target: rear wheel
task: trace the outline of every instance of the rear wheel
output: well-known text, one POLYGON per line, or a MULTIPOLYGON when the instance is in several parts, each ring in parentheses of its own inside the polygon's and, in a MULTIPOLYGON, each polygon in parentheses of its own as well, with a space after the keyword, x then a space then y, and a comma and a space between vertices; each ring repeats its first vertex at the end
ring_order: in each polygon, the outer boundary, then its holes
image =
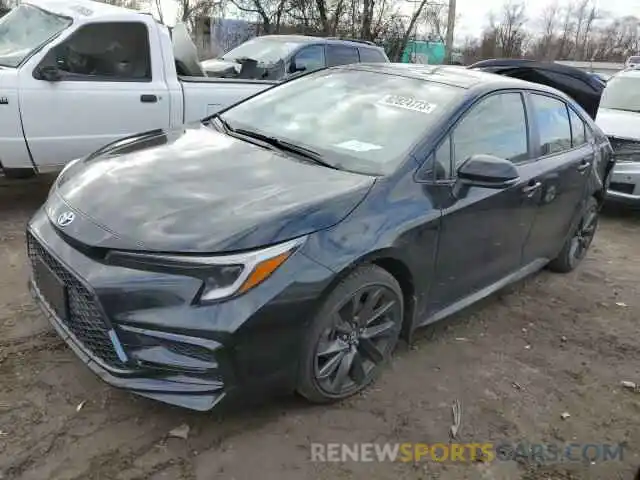
POLYGON ((550 270, 561 273, 567 273, 575 269, 586 255, 595 235, 597 229, 598 221, 599 206, 596 198, 590 197, 583 211, 579 222, 571 236, 565 243, 562 250, 558 256, 548 264, 550 270))
POLYGON ((403 317, 403 298, 401 289, 394 277, 385 270, 373 265, 367 265, 358 268, 348 276, 329 294, 312 325, 304 348, 301 354, 297 391, 312 402, 323 403, 344 399, 362 390, 375 380, 397 344, 403 317))

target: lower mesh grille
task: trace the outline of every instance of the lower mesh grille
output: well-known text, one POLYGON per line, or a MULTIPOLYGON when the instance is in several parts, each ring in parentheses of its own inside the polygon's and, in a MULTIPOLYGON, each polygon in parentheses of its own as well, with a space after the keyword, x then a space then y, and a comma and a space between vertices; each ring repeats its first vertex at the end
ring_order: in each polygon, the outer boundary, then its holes
MULTIPOLYGON (((107 365, 116 368, 123 369, 127 367, 119 358, 109 335, 109 330, 103 320, 102 314, 94 295, 65 267, 50 254, 29 232, 27 238, 28 255, 32 265, 39 259, 45 263, 66 286, 68 299, 68 317, 59 319, 84 347, 88 351, 107 365)), ((34 279, 37 286, 39 279, 34 269, 34 279)))

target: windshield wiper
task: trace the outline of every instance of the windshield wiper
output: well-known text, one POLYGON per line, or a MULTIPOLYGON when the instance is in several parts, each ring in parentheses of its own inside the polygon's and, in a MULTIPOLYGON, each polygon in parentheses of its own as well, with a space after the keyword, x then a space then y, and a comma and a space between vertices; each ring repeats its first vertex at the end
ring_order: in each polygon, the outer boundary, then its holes
POLYGON ((635 113, 640 113, 640 110, 636 109, 621 108, 617 107, 616 108, 612 107, 604 107, 602 108, 607 108, 615 110, 625 111, 635 113))
POLYGON ((222 125, 225 132, 233 132, 235 131, 233 127, 225 120, 224 120, 220 114, 217 113, 210 117, 211 120, 218 120, 218 122, 222 125))
POLYGON ((238 128, 230 130, 230 131, 244 136, 256 139, 282 150, 292 152, 311 160, 315 163, 337 170, 341 170, 338 167, 323 160, 322 155, 311 149, 274 137, 270 136, 251 130, 238 128))

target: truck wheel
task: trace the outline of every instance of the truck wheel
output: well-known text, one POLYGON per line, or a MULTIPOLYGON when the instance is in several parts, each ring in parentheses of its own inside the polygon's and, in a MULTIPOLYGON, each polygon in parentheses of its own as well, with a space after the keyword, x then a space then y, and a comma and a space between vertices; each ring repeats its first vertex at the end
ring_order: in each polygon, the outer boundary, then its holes
POLYGON ((22 179, 27 179, 35 176, 36 174, 33 168, 4 168, 2 171, 7 179, 15 180, 22 179))

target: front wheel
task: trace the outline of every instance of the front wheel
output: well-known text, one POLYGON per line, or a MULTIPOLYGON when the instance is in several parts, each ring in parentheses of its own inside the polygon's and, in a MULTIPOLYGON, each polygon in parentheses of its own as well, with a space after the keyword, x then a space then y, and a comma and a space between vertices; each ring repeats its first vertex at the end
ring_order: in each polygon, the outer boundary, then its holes
POLYGON ((312 402, 323 403, 344 399, 362 390, 375 380, 396 346, 401 328, 404 308, 402 291, 394 277, 385 270, 374 265, 366 265, 358 268, 339 283, 326 299, 310 328, 306 343, 301 353, 297 391, 312 402))
POLYGON ((599 206, 597 201, 594 197, 590 197, 583 211, 577 226, 565 243, 559 255, 548 264, 549 269, 555 272, 564 273, 568 273, 576 268, 586 255, 595 235, 597 229, 599 206))

